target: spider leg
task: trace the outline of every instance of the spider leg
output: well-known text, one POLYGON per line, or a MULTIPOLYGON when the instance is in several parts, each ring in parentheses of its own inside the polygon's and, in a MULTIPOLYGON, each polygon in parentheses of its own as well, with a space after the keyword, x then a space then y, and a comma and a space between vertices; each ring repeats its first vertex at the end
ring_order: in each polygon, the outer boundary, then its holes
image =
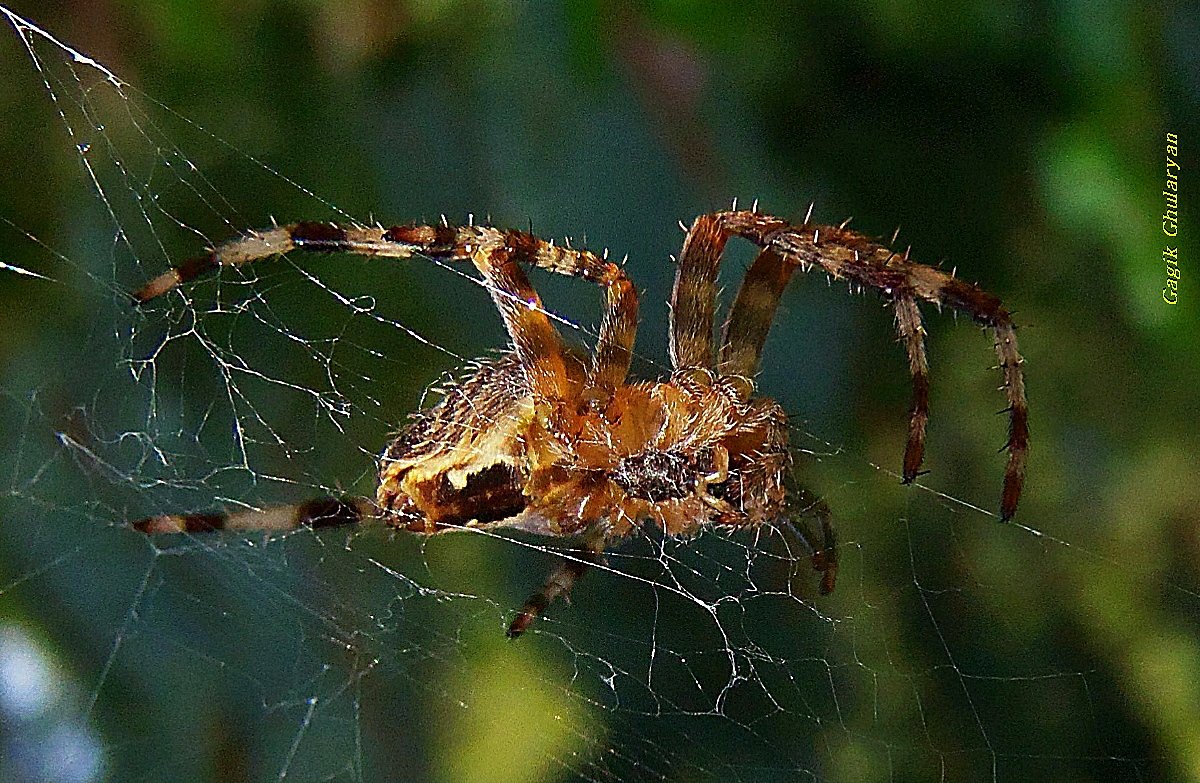
MULTIPOLYGON (((718 369, 720 374, 752 378, 757 372, 762 351, 784 290, 797 266, 769 248, 761 252, 747 272, 725 324, 718 369)), ((916 477, 923 459, 929 399, 928 368, 924 343, 924 332, 919 311, 912 295, 898 291, 894 299, 898 328, 908 353, 910 370, 913 378, 913 395, 908 441, 905 454, 903 473, 905 483, 911 483, 916 477)))
MULTIPOLYGON (((713 368, 713 326, 717 295, 717 275, 722 254, 731 232, 724 224, 723 213, 712 213, 697 217, 688 231, 679 258, 670 303, 670 354, 674 368, 688 367, 713 368)), ((788 224, 776 219, 763 216, 765 220, 775 220, 781 228, 788 224)))
POLYGON ((487 282, 493 301, 502 317, 531 390, 535 398, 554 400, 566 399, 570 391, 564 355, 565 351, 561 336, 549 319, 537 293, 509 250, 503 247, 481 246, 473 251, 472 260, 487 282))
POLYGON ((670 302, 670 328, 669 349, 673 368, 690 367, 711 368, 713 360, 712 333, 717 291, 717 271, 728 236, 721 226, 718 215, 709 214, 697 217, 688 231, 679 257, 670 302))
POLYGON ((600 329, 600 333, 589 374, 590 383, 594 387, 611 390, 623 384, 629 371, 638 322, 638 303, 636 291, 622 271, 620 279, 606 286, 606 306, 600 329))
POLYGON ((130 523, 134 529, 150 535, 172 533, 197 533, 221 530, 255 531, 285 531, 306 527, 316 529, 357 524, 376 517, 377 511, 374 502, 362 497, 337 498, 327 496, 310 500, 300 504, 270 507, 265 509, 199 514, 160 515, 141 519, 130 523))
POLYGON ((544 269, 567 276, 577 277, 604 287, 605 308, 596 347, 588 373, 589 386, 611 391, 623 383, 628 373, 638 324, 638 300, 636 290, 621 266, 589 251, 561 247, 524 232, 510 231, 505 234, 506 246, 513 248, 520 259, 544 269))
POLYGON ((801 488, 794 488, 794 497, 791 506, 802 519, 815 520, 820 529, 820 535, 810 535, 813 531, 805 532, 797 520, 789 519, 785 520, 785 529, 793 534, 810 557, 813 570, 821 574, 819 589, 820 595, 828 595, 835 589, 838 566, 838 555, 836 534, 831 521, 831 512, 825 501, 808 490, 801 488))
POLYGON ((579 549, 566 556, 563 560, 552 572, 541 588, 527 599, 518 615, 511 623, 506 633, 509 638, 516 638, 524 633, 537 618, 559 597, 566 598, 574 585, 591 566, 599 561, 602 555, 604 543, 603 536, 595 531, 588 533, 579 549))
POLYGON ((615 387, 623 382, 629 366, 637 325, 637 293, 621 267, 588 251, 560 247, 525 232, 500 230, 489 226, 396 226, 388 229, 317 222, 301 222, 245 234, 218 245, 205 255, 184 262, 152 279, 133 294, 134 302, 143 303, 222 266, 240 266, 295 251, 322 253, 341 252, 368 257, 406 259, 416 255, 452 261, 471 261, 484 276, 530 378, 534 393, 546 397, 560 397, 567 391, 561 337, 548 319, 536 293, 518 265, 529 264, 564 275, 580 277, 605 288, 607 306, 588 380, 595 386, 615 387))
MULTIPOLYGON (((999 298, 940 269, 909 261, 907 253, 899 254, 865 236, 841 226, 789 225, 777 218, 748 211, 728 211, 707 217, 716 221, 720 233, 745 238, 806 271, 817 267, 832 277, 876 289, 895 303, 898 325, 907 348, 914 377, 914 397, 904 472, 905 480, 910 482, 919 468, 927 410, 927 375, 919 313, 903 299, 920 299, 968 313, 978 323, 992 329, 1008 405, 1009 431, 1005 447, 1009 451, 1001 500, 1001 518, 1006 521, 1014 515, 1023 485, 1029 443, 1028 414, 1021 359, 1017 346, 1015 325, 999 298)), ((739 323, 736 328, 731 314, 730 334, 748 328, 739 323)), ((741 350, 730 347, 728 357, 741 350)), ((754 309, 748 304, 744 312, 754 309)))
POLYGON ((757 257, 746 273, 723 328, 718 371, 722 375, 736 375, 752 379, 756 375, 763 348, 783 293, 796 267, 772 250, 764 250, 757 257))

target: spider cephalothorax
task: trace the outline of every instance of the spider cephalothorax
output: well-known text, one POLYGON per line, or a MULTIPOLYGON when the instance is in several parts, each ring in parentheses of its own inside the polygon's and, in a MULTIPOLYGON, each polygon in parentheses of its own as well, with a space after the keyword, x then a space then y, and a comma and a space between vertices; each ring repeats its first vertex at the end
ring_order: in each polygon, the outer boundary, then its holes
POLYGON ((1028 435, 1024 388, 1013 324, 997 298, 936 268, 917 264, 842 226, 795 225, 754 211, 729 211, 697 217, 684 241, 672 296, 671 354, 674 370, 667 381, 627 381, 637 321, 637 295, 621 267, 588 251, 560 247, 523 232, 471 225, 371 227, 304 222, 247 234, 154 279, 134 295, 142 303, 211 268, 240 265, 294 250, 349 253, 394 258, 420 256, 473 263, 483 277, 512 339, 512 351, 471 365, 436 405, 415 415, 381 454, 377 498, 324 499, 293 507, 235 514, 162 515, 135 523, 146 532, 321 526, 378 517, 392 526, 426 534, 454 529, 503 527, 580 540, 580 552, 562 564, 510 625, 509 635, 518 635, 611 544, 649 522, 671 536, 688 536, 708 526, 736 529, 789 524, 801 510, 819 518, 821 534, 816 542, 799 535, 821 577, 821 593, 833 591, 837 567, 835 537, 824 504, 785 487, 791 469, 787 417, 775 401, 755 395, 754 376, 779 299, 793 271, 814 269, 879 291, 892 302, 913 377, 913 398, 903 470, 904 482, 914 481, 922 461, 928 408, 927 366, 918 299, 963 310, 994 331, 1009 407, 1009 457, 1001 503, 1002 519, 1012 517, 1021 491, 1028 435), (520 266, 530 265, 595 282, 605 290, 606 306, 595 352, 584 358, 567 348, 520 266), (761 247, 731 308, 718 350, 712 342, 717 270, 727 239, 734 235, 748 239, 761 247))

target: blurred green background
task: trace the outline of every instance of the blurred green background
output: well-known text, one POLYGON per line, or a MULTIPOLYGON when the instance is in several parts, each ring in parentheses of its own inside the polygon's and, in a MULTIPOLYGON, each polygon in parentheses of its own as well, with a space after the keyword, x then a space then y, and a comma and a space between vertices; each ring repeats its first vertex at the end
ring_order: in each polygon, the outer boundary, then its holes
MULTIPOLYGON (((402 2, 291 0, 151 4, 98 0, 9 6, 114 72, 119 83, 17 23, 0 27, 0 476, 0 772, 4 780, 1200 780, 1200 486, 1197 467, 1200 355, 1191 179, 1200 95, 1200 16, 1183 4, 986 3, 402 2), (790 567, 778 536, 632 541, 520 642, 505 643, 503 627, 565 543, 465 535, 425 541, 376 531, 146 541, 123 523, 154 512, 300 500, 322 491, 371 491, 373 456, 434 380, 505 340, 485 292, 451 268, 381 266, 357 259, 293 259, 211 279, 135 312, 123 294, 206 244, 277 219, 465 220, 468 213, 624 255, 643 294, 638 371, 665 370, 667 299, 681 221, 739 200, 798 221, 815 200, 814 218, 885 236, 900 224, 900 244, 1003 297, 1021 323, 1034 437, 1026 494, 1014 524, 996 522, 1004 429, 989 339, 968 322, 927 309, 934 396, 925 490, 898 485, 909 388, 904 356, 879 300, 797 276, 769 342, 760 385, 795 416, 799 471, 835 511, 844 560, 836 594, 815 598, 811 574, 790 567), (1182 281, 1178 306, 1162 302, 1165 133, 1181 138, 1182 281)), ((599 296, 585 284, 537 277, 547 302, 585 343, 597 323, 599 296)), ((743 248, 726 266, 728 292, 750 256, 743 248)))

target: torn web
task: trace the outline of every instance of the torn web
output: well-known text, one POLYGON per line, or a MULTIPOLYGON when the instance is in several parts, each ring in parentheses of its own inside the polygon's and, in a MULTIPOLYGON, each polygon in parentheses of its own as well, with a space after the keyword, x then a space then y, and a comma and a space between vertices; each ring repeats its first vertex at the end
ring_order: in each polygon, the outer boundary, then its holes
MULTIPOLYGON (((472 358, 503 345, 503 333, 480 282, 470 272, 426 261, 380 263, 352 257, 292 257, 205 276, 137 310, 127 293, 160 272, 241 231, 298 219, 400 222, 437 216, 352 214, 246 151, 160 103, 100 63, 6 11, 18 47, 3 50, 5 73, 39 88, 42 145, 78 179, 56 212, 65 227, 30 227, 19 215, 0 224, 4 277, 42 275, 37 318, 54 323, 34 367, 13 366, 2 399, 9 432, 3 546, 9 550, 0 599, 28 609, 47 599, 59 604, 76 661, 75 717, 109 740, 90 778, 210 774, 293 781, 388 779, 776 780, 1023 779, 1071 767, 1104 776, 1137 777, 1146 764, 1102 740, 1087 753, 1059 750, 1065 723, 1098 735, 1093 674, 1074 660, 1054 669, 1027 665, 989 594, 1048 556, 1073 550, 1022 524, 999 526, 991 510, 1003 463, 985 453, 961 484, 898 485, 904 408, 884 406, 879 419, 895 418, 890 452, 878 453, 804 422, 811 400, 788 395, 792 342, 772 337, 762 385, 793 412, 798 471, 832 508, 841 546, 840 584, 832 597, 816 596, 816 576, 773 530, 676 542, 648 532, 615 550, 519 642, 504 640, 506 623, 572 543, 477 531, 427 538, 379 528, 148 539, 128 529, 128 521, 154 514, 253 508, 342 493, 373 495, 377 454, 408 413, 430 403, 425 389, 472 358), (1087 711, 1046 717, 1046 725, 1014 727, 1003 719, 1008 704, 1058 699, 1087 711)), ((538 278, 547 300, 566 336, 586 346, 594 339, 599 297, 586 286, 538 278)), ((958 396, 993 442, 1003 434, 987 394, 988 344, 963 323, 961 343, 981 369, 958 396)), ((664 374, 662 304, 646 306, 635 373, 664 374)), ((628 266, 634 279, 662 274, 663 259, 636 256, 628 266)), ((833 290, 830 308, 863 309, 862 300, 833 290)), ((681 215, 660 215, 664 233, 681 215)))

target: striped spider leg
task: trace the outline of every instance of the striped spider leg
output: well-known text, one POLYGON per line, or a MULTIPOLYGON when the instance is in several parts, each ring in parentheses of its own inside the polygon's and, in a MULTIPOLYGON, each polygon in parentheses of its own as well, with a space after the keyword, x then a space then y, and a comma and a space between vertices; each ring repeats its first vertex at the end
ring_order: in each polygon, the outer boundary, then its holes
POLYGON ((782 293, 794 270, 821 270, 834 279, 846 279, 859 286, 876 289, 892 302, 899 335, 907 351, 913 386, 908 437, 903 464, 903 481, 910 484, 918 476, 924 453, 929 401, 928 363, 924 344, 924 330, 917 299, 960 310, 993 331, 1009 413, 1008 456, 1000 507, 1001 519, 1007 521, 1015 512, 1023 485, 1029 440, 1028 415, 1021 359, 1011 316, 997 297, 940 269, 912 262, 907 252, 899 254, 861 234, 840 226, 814 225, 807 220, 800 226, 754 211, 735 210, 700 216, 688 232, 673 304, 672 353, 676 362, 710 367, 712 314, 718 259, 729 237, 740 236, 760 246, 761 252, 750 267, 727 320, 717 368, 720 374, 753 375, 782 293), (704 249, 691 258, 687 251, 692 244, 704 249))

